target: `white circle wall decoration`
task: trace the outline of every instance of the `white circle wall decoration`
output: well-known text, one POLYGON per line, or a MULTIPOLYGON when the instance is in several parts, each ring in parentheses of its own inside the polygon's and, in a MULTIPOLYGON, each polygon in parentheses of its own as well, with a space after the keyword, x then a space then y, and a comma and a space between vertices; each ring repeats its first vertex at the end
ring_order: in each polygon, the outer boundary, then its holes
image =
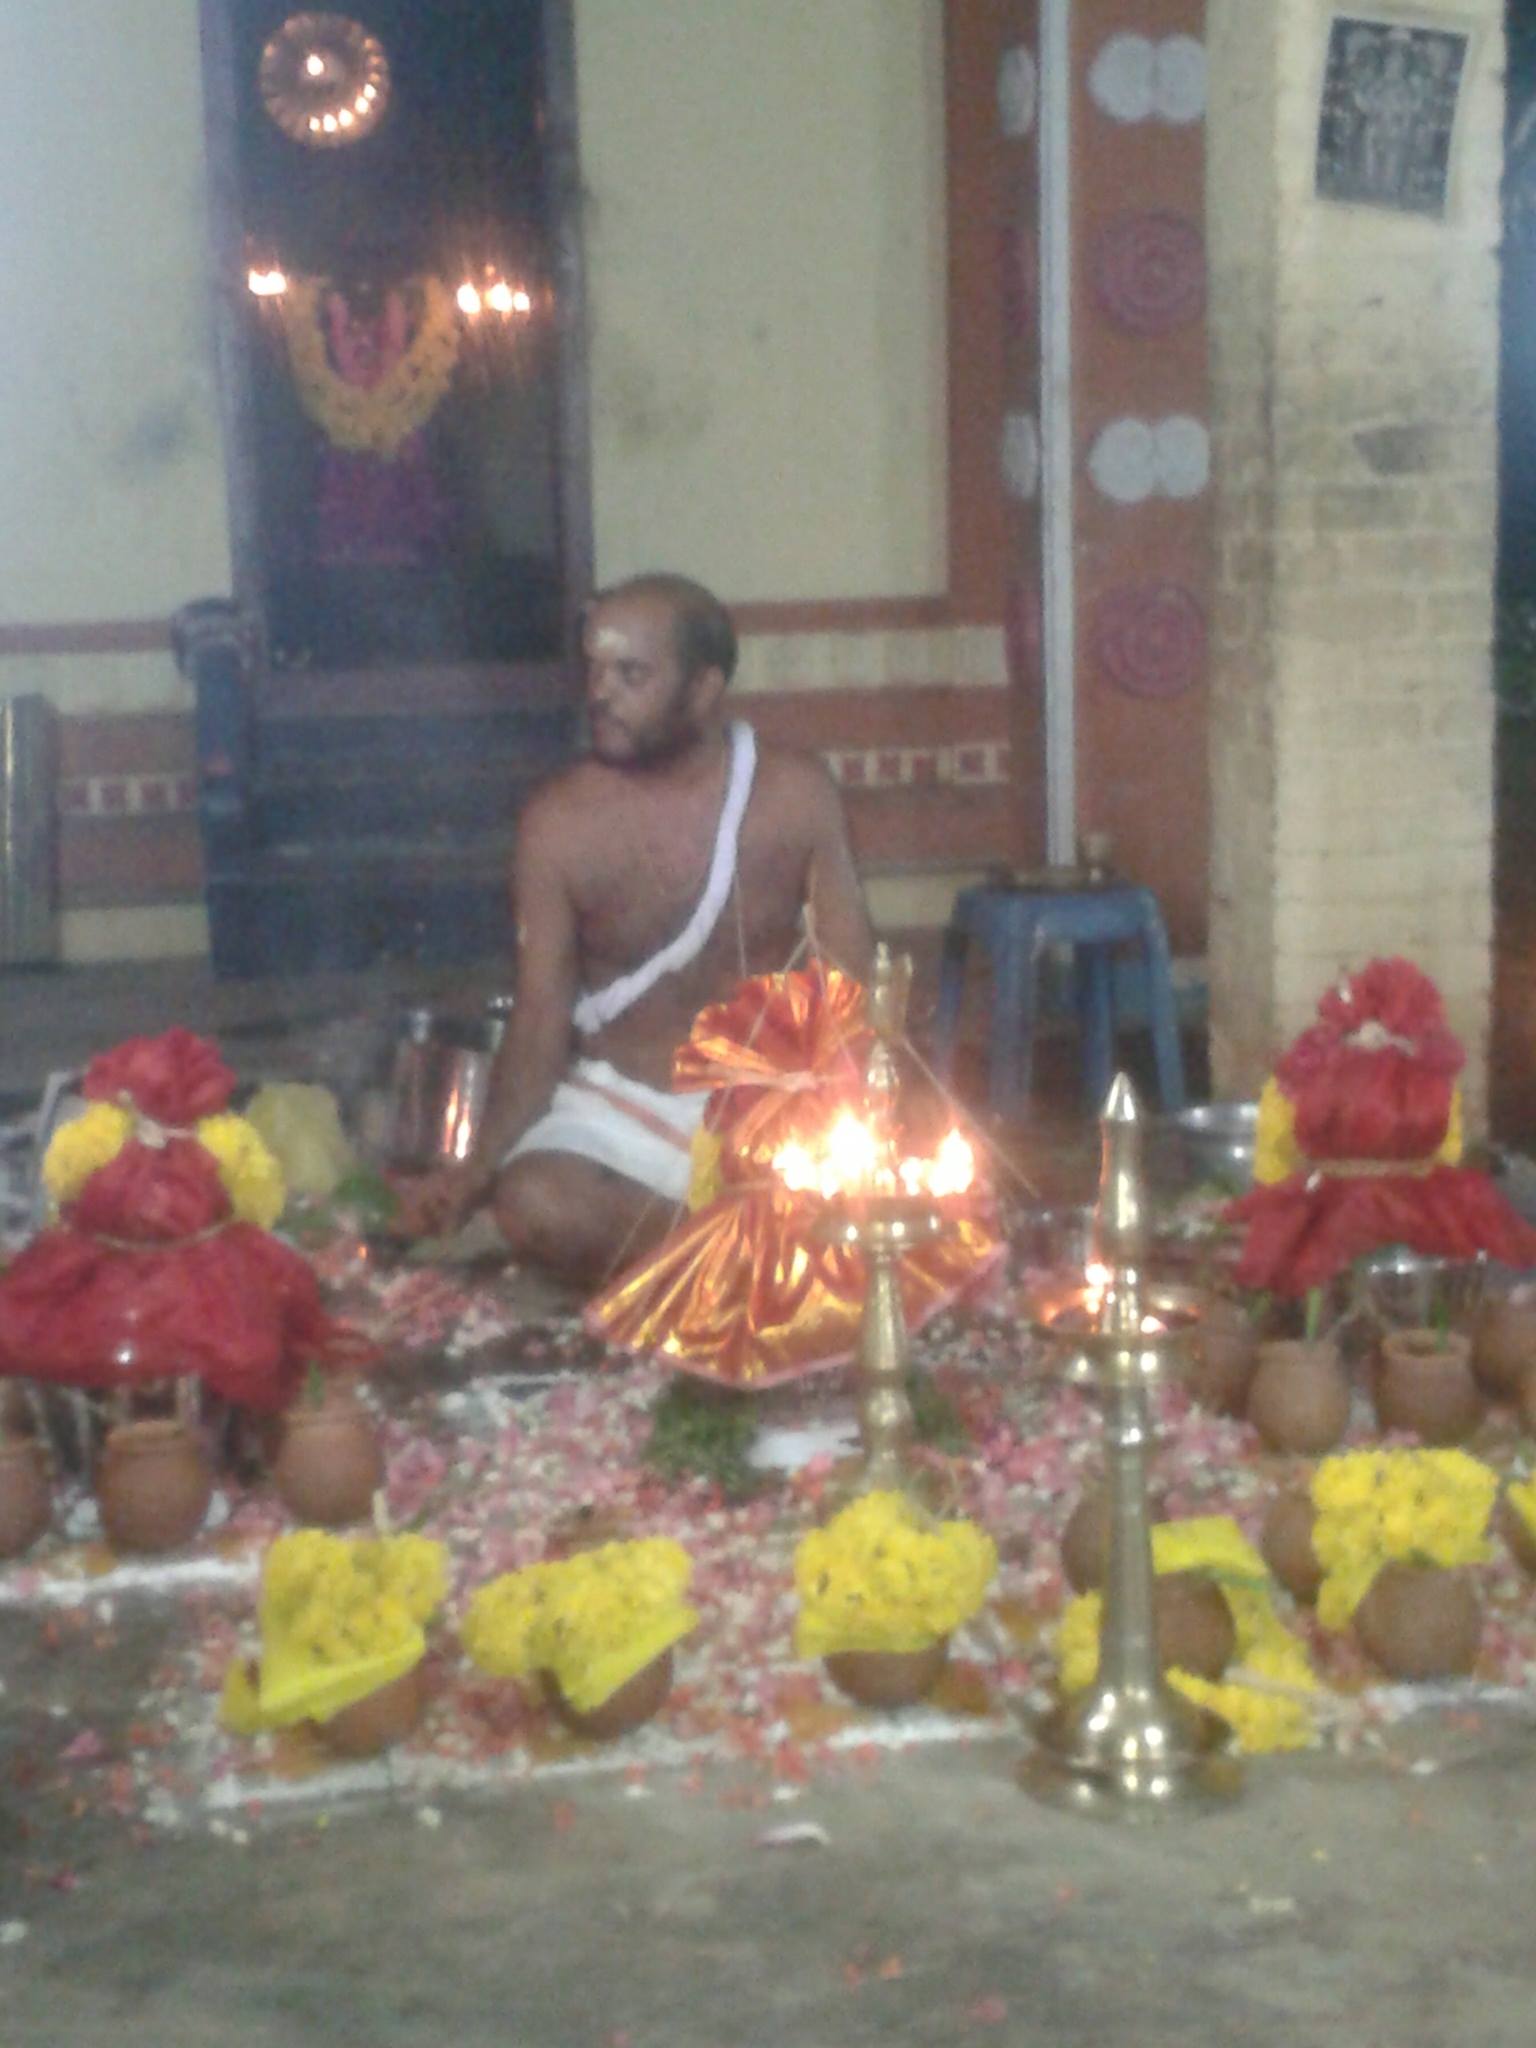
POLYGON ((1202 422, 1192 416, 1175 415, 1158 422, 1152 430, 1155 443, 1155 463, 1158 483, 1165 496, 1179 500, 1194 499, 1204 492, 1210 480, 1210 444, 1208 431, 1202 422))
POLYGON ((1130 505, 1141 503, 1157 489, 1157 447, 1153 429, 1146 421, 1124 416, 1110 423, 1099 433, 1088 456, 1088 471, 1098 491, 1117 504, 1130 505))
POLYGON ((1164 38, 1156 48, 1153 70, 1152 94, 1154 111, 1161 120, 1176 125, 1187 125, 1202 119, 1207 106, 1207 64, 1205 46, 1196 38, 1184 34, 1164 38))
POLYGON ((1089 94, 1098 109, 1110 118, 1123 123, 1139 123, 1149 118, 1154 110, 1154 81, 1155 57, 1153 41, 1143 35, 1124 33, 1111 36, 1101 47, 1090 68, 1087 81, 1089 94))
POLYGON ((1038 78, 1035 57, 1025 45, 1017 44, 1007 49, 1000 60, 997 82, 998 112, 1002 134, 1011 140, 1027 137, 1033 129, 1036 115, 1038 78))
POLYGON ((1040 443, 1038 426, 1034 414, 1025 410, 1013 410, 1005 415, 1000 454, 1002 475, 1009 494, 1017 500, 1027 502, 1034 500, 1038 489, 1040 465, 1040 443))

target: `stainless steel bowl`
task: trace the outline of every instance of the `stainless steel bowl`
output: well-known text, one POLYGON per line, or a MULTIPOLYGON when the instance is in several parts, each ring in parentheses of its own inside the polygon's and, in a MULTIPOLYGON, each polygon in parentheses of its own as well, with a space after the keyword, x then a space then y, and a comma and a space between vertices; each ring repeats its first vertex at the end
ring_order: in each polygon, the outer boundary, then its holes
POLYGON ((1216 1102, 1191 1107, 1162 1117, 1154 1127, 1153 1161, 1154 1177, 1164 1185, 1191 1187, 1212 1185, 1241 1194, 1252 1186, 1258 1112, 1256 1102, 1216 1102))
POLYGON ((1483 1259, 1463 1260, 1419 1254, 1400 1247, 1373 1254, 1359 1261, 1353 1270, 1352 1287, 1353 1307, 1385 1329, 1444 1328, 1470 1333, 1482 1301, 1489 1268, 1483 1259))
POLYGON ((389 1152, 391 1163, 402 1168, 423 1169, 468 1157, 476 1140, 487 1097, 494 1058, 507 1029, 511 999, 497 997, 476 1017, 443 1015, 424 1008, 407 1012, 403 1019, 391 1083, 389 1152))
POLYGON ((1051 1272, 1069 1272, 1080 1277, 1095 1255, 1095 1209, 1089 1205, 1032 1210, 1025 1213, 1014 1237, 1025 1267, 1051 1272))

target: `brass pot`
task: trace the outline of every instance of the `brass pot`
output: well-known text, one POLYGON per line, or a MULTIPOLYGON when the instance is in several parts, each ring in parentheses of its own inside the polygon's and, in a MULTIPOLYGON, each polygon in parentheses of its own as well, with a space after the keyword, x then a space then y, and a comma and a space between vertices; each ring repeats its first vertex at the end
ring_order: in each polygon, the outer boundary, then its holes
POLYGON ((1383 1337, 1374 1385, 1375 1409, 1382 1428, 1410 1431, 1428 1445, 1459 1445, 1473 1435, 1483 1419, 1485 1403, 1472 1371, 1470 1340, 1461 1334, 1424 1329, 1391 1332, 1383 1337))
POLYGON ((1481 1642, 1482 1610, 1476 1587, 1467 1571, 1393 1561, 1382 1568, 1354 1614, 1355 1635, 1363 1650, 1389 1677, 1410 1681, 1469 1674, 1474 1666, 1481 1642))
POLYGON ((860 1704, 877 1708, 895 1708, 915 1703, 930 1693, 944 1672, 949 1655, 949 1638, 945 1636, 917 1651, 851 1651, 830 1653, 823 1659, 827 1675, 839 1690, 860 1704))
POLYGON ((674 1674, 673 1651, 669 1648, 642 1668, 597 1707, 582 1712, 569 1704, 552 1675, 545 1673, 545 1692, 550 1706, 560 1720, 574 1732, 591 1740, 608 1741, 624 1736, 653 1718, 665 1703, 672 1689, 674 1674))
POLYGON ((1332 1449, 1344 1435, 1350 1419, 1350 1390, 1339 1350, 1332 1341, 1270 1340, 1259 1345, 1257 1366, 1249 1388, 1248 1417, 1269 1449, 1311 1456, 1332 1449))

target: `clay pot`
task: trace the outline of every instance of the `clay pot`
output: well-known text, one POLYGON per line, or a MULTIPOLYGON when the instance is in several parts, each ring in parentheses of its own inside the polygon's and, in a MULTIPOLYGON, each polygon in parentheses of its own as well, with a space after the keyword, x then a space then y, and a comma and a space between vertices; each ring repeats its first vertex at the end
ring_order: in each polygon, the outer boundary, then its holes
POLYGON ((384 1462, 374 1422, 358 1400, 354 1384, 344 1381, 329 1384, 321 1401, 301 1397, 282 1417, 280 1442, 272 1466, 272 1479, 285 1506, 299 1522, 334 1528, 368 1519, 375 1493, 385 1482, 384 1462))
POLYGON ((1236 1650, 1236 1633, 1229 1606, 1219 1587, 1201 1573, 1184 1572, 1158 1575, 1153 1588, 1159 1658, 1163 1669, 1177 1668, 1209 1680, 1219 1680, 1236 1650))
POLYGON ((1461 1444, 1474 1433, 1484 1416, 1484 1400, 1472 1373, 1470 1340, 1463 1335, 1426 1330, 1390 1331, 1382 1340, 1374 1385, 1375 1409, 1382 1428, 1415 1432, 1426 1445, 1461 1444))
POLYGON ((1500 1500, 1495 1520, 1497 1528, 1514 1558, 1527 1574, 1536 1577, 1536 1533, 1531 1530, 1524 1518, 1505 1495, 1500 1500))
POLYGON ((944 1637, 919 1650, 910 1652, 854 1651, 827 1654, 823 1661, 828 1676, 839 1690, 860 1704, 877 1708, 894 1708, 913 1704, 931 1692, 947 1666, 950 1638, 944 1637))
POLYGON ((594 1741, 616 1740, 650 1720, 662 1708, 672 1690, 674 1671, 673 1654, 670 1648, 645 1666, 597 1707, 584 1712, 571 1707, 551 1675, 545 1674, 545 1690, 550 1706, 561 1721, 574 1732, 594 1741))
POLYGON ((1392 1561, 1380 1571, 1354 1614, 1355 1635, 1363 1651, 1390 1677, 1410 1681, 1471 1673, 1481 1641, 1482 1611, 1475 1585, 1466 1571, 1392 1561))
POLYGON ((213 1492, 213 1477, 199 1438, 190 1426, 175 1419, 157 1418, 119 1424, 109 1431, 96 1472, 95 1492, 104 1534, 115 1549, 151 1553, 175 1549, 189 1540, 202 1526, 213 1492))
POLYGON ((1510 1296, 1486 1300, 1480 1312, 1473 1334, 1472 1367, 1479 1385, 1490 1398, 1502 1401, 1516 1401, 1527 1375, 1536 1369, 1536 1300, 1526 1296, 1510 1296))
POLYGON ((1314 1456, 1335 1446, 1345 1433, 1350 1417, 1350 1389, 1338 1348, 1332 1341, 1272 1340, 1259 1344, 1257 1365, 1249 1389, 1247 1414, 1270 1450, 1314 1456))
MULTIPOLYGON (((1109 1502, 1107 1488, 1101 1484, 1084 1493, 1064 1526, 1060 1546, 1063 1573, 1075 1592, 1082 1593, 1101 1589, 1107 1572, 1109 1533, 1109 1502)), ((1149 1517, 1154 1521, 1161 1519, 1161 1503, 1155 1498, 1149 1502, 1149 1517)))
POLYGON ((1186 1381, 1191 1397, 1201 1406, 1221 1415, 1242 1416, 1258 1354, 1258 1335, 1248 1315, 1238 1303, 1213 1295, 1204 1307, 1193 1341, 1193 1362, 1186 1381))
POLYGON ((400 1677, 375 1690, 323 1722, 315 1724, 322 1742, 337 1755, 355 1759, 373 1757, 407 1737, 417 1727, 425 1708, 427 1693, 424 1664, 418 1664, 400 1677))
POLYGON ((31 1436, 15 1435, 0 1437, 0 1558, 12 1558, 24 1552, 47 1529, 51 1516, 51 1485, 47 1460, 40 1445, 31 1436))
POLYGON ((1279 1495, 1267 1511, 1260 1537, 1260 1549, 1274 1576, 1298 1602, 1309 1605, 1315 1601, 1324 1575, 1313 1546, 1316 1511, 1308 1491, 1297 1489, 1279 1495))

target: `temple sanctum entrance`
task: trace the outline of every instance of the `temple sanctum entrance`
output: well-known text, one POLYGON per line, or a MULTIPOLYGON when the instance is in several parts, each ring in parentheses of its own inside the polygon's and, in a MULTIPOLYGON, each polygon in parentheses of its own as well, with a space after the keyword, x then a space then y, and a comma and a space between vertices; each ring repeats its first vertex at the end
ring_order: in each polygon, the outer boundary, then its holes
POLYGON ((579 261, 571 206, 574 110, 569 8, 558 0, 471 0, 448 11, 383 0, 366 17, 296 12, 282 0, 204 0, 205 86, 236 608, 197 607, 184 619, 183 660, 198 687, 203 830, 215 962, 225 974, 485 956, 504 944, 504 874, 519 792, 565 756, 573 728, 565 634, 590 577, 579 261))

